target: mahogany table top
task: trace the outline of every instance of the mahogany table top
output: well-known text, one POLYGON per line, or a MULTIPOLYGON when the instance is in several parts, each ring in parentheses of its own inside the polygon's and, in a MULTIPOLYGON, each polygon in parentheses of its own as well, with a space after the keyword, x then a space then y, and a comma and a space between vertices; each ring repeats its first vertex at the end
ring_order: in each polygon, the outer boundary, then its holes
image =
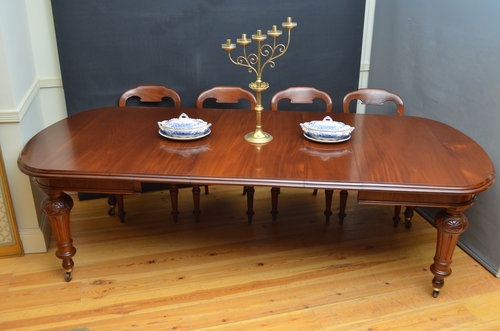
MULTIPOLYGON (((27 174, 38 178, 93 179, 211 184, 235 184, 367 190, 448 194, 474 194, 486 189, 494 182, 495 172, 492 162, 484 150, 468 136, 449 126, 430 119, 408 116, 332 113, 332 118, 355 127, 350 140, 334 144, 310 141, 303 136, 299 123, 323 118, 325 113, 286 111, 263 111, 262 117, 263 129, 275 137, 270 143, 258 146, 246 142, 242 137, 255 129, 255 112, 245 110, 209 110, 129 107, 125 108, 109 107, 81 112, 56 123, 37 134, 27 143, 19 158, 20 169, 27 174), (159 135, 157 121, 178 117, 183 112, 192 118, 200 118, 212 124, 210 135, 195 141, 174 141, 159 135)), ((93 187, 80 187, 79 181, 75 181, 74 186, 64 188, 92 191, 93 187)))

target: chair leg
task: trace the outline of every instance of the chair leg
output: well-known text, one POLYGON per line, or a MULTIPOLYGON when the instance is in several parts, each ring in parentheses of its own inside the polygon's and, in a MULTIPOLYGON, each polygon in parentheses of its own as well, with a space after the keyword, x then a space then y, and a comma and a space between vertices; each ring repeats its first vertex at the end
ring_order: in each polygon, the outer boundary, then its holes
POLYGON ((407 206, 404 213, 405 219, 405 227, 407 228, 411 228, 412 226, 412 219, 414 215, 414 207, 407 206))
POLYGON ((246 195, 248 187, 246 186, 243 187, 242 195, 246 195))
POLYGON ((247 212, 248 223, 251 224, 254 213, 253 208, 253 202, 255 189, 251 186, 246 186, 245 189, 247 197, 247 212))
POLYGON ((118 208, 118 215, 122 223, 125 222, 125 217, 124 204, 124 200, 123 195, 116 195, 116 200, 118 208))
POLYGON ((171 199, 171 214, 173 219, 176 224, 178 220, 178 213, 179 215, 178 206, 178 187, 175 185, 171 185, 169 190, 171 199))
POLYGON ((205 196, 206 195, 210 194, 209 193, 209 189, 208 185, 204 185, 205 196))
POLYGON ((348 194, 348 191, 346 190, 342 190, 340 193, 340 203, 338 216, 339 218, 339 223, 342 224, 346 215, 345 210, 346 210, 346 206, 348 194))
POLYGON ((109 195, 108 198, 108 204, 110 207, 108 210, 108 215, 110 216, 114 216, 117 202, 116 204, 116 195, 109 195))
POLYGON ((195 221, 198 222, 199 222, 199 218, 201 213, 200 206, 200 186, 198 185, 193 185, 192 191, 193 197, 193 207, 194 205, 193 213, 195 217, 195 221))
POLYGON ((318 189, 314 189, 313 191, 313 195, 316 196, 318 191, 318 189))
POLYGON ((125 215, 124 206, 123 195, 109 195, 108 198, 108 204, 110 205, 110 209, 108 211, 109 216, 118 215, 120 219, 120 222, 123 223, 125 222, 125 215), (119 211, 115 212, 115 210, 116 209, 119 211))
POLYGON ((334 191, 329 189, 325 189, 325 208, 324 212, 325 218, 325 222, 328 224, 330 222, 330 218, 332 214, 331 208, 332 202, 333 193, 334 191))
POLYGON ((272 206, 271 210, 272 220, 275 221, 276 221, 278 212, 278 197, 280 193, 280 188, 278 187, 272 187, 270 191, 271 191, 271 198, 272 206))
POLYGON ((392 219, 393 221, 394 227, 397 227, 399 225, 400 221, 401 206, 395 206, 394 209, 394 214, 392 219))

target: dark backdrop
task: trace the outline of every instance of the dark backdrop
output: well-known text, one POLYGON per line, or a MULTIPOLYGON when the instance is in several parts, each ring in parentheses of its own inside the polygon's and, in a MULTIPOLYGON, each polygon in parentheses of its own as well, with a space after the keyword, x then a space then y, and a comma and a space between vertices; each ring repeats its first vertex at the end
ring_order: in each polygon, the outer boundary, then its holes
MULTIPOLYGON (((341 101, 345 93, 357 88, 358 84, 364 15, 365 0, 318 0, 314 1, 294 0, 256 0, 250 1, 228 0, 52 0, 52 4, 63 82, 68 113, 73 114, 87 109, 117 104, 118 96, 126 89, 141 84, 163 84, 178 91, 185 107, 194 106, 197 95, 202 91, 215 85, 238 85, 248 89, 248 83, 255 80, 255 75, 242 68, 231 64, 221 46, 228 37, 234 40, 245 33, 249 36, 260 29, 265 33, 274 24, 281 28, 281 23, 289 16, 299 24, 292 32, 291 44, 287 53, 276 61, 276 68, 267 67, 264 71, 263 80, 270 83, 270 88, 264 92, 262 102, 265 109, 269 109, 270 97, 277 91, 292 86, 314 86, 329 93, 334 99, 334 111, 341 111, 341 101)), ((283 35, 280 40, 287 41, 283 35)))

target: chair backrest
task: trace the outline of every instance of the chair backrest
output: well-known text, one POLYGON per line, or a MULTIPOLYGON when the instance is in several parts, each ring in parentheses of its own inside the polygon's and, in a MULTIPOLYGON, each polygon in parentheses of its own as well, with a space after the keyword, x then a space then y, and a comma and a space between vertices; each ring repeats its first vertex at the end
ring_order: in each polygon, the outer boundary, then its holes
POLYGON ((133 88, 127 90, 120 96, 118 105, 121 107, 125 107, 129 98, 135 97, 139 98, 140 102, 146 103, 157 102, 162 102, 164 98, 169 98, 173 100, 174 106, 176 108, 181 108, 181 100, 179 94, 175 91, 162 85, 140 85, 133 88))
POLYGON ((281 100, 285 99, 289 99, 290 103, 299 104, 309 104, 313 103, 315 99, 319 99, 323 101, 326 107, 325 112, 331 113, 333 108, 333 103, 331 98, 329 94, 323 91, 317 89, 313 87, 290 87, 290 88, 280 91, 274 94, 271 101, 271 110, 278 110, 278 105, 281 100))
POLYGON ((349 113, 349 106, 352 100, 361 100, 362 103, 366 105, 383 105, 387 101, 391 101, 395 103, 397 107, 397 115, 404 115, 404 104, 402 98, 398 95, 394 93, 388 91, 384 89, 374 88, 361 88, 361 89, 347 93, 343 100, 343 113, 349 113))
POLYGON ((214 99, 217 104, 236 104, 243 100, 248 100, 251 109, 254 110, 257 103, 256 98, 251 92, 242 88, 238 86, 216 86, 201 93, 198 97, 196 101, 196 107, 199 109, 204 108, 204 104, 206 100, 210 99, 214 99))

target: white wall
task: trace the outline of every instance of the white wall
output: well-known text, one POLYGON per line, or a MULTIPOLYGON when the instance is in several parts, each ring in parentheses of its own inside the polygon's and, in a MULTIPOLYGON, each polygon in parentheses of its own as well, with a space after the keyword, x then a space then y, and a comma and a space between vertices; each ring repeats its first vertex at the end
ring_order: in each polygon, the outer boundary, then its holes
POLYGON ((53 24, 50 0, 0 0, 0 145, 2 149, 14 211, 25 253, 41 252, 46 251, 50 228, 45 217, 38 217, 39 207, 34 201, 29 178, 20 172, 17 166, 17 158, 24 144, 38 131, 58 120, 66 117, 66 113, 53 24))

